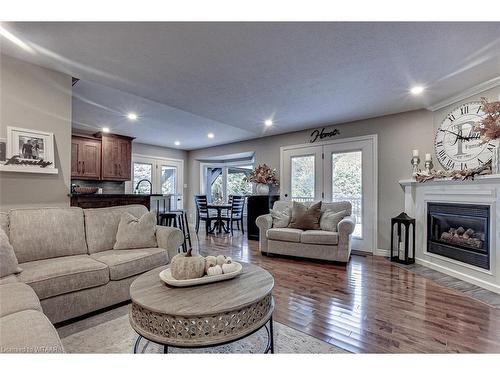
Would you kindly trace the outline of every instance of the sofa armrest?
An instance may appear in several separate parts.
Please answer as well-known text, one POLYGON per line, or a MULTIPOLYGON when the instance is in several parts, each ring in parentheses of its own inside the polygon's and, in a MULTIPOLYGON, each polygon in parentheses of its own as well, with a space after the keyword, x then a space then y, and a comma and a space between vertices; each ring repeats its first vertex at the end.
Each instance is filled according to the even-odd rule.
POLYGON ((271 228, 273 223, 272 216, 269 214, 265 214, 267 215, 262 215, 256 218, 256 225, 258 226, 259 230, 259 250, 263 253, 267 253, 268 249, 267 230, 271 228))
POLYGON ((269 214, 265 214, 267 215, 262 215, 258 217, 257 216, 256 223, 257 227, 261 230, 260 231, 265 233, 266 231, 272 227, 272 222, 273 224, 272 216, 269 214))
POLYGON ((179 229, 174 227, 161 226, 157 225, 156 228, 156 236, 158 247, 168 250, 169 262, 178 252, 178 248, 183 244, 184 240, 183 232, 179 229))
POLYGON ((356 222, 356 220, 354 216, 346 216, 339 222, 338 226, 338 230, 339 234, 349 235, 353 233, 355 228, 356 222))

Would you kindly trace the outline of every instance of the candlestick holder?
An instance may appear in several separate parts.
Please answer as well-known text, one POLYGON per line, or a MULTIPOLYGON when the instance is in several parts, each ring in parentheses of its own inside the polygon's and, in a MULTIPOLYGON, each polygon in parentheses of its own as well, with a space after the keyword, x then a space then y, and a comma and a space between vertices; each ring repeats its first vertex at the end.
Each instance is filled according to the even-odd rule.
POLYGON ((415 177, 418 172, 420 172, 419 168, 418 167, 420 163, 420 158, 417 156, 413 156, 411 160, 412 170, 412 176, 415 177))
POLYGON ((432 159, 430 160, 426 160, 425 163, 425 171, 428 173, 426 174, 431 174, 431 172, 433 168, 433 164, 432 159))

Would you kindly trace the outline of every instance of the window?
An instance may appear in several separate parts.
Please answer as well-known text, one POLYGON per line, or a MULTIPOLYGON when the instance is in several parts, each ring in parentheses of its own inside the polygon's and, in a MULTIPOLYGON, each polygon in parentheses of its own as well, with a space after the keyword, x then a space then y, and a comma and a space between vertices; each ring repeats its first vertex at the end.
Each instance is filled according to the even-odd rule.
POLYGON ((208 198, 213 202, 222 202, 227 201, 230 195, 248 195, 252 194, 252 183, 245 181, 245 177, 249 175, 253 167, 252 165, 248 165, 244 166, 236 166, 232 167, 220 166, 206 166, 204 174, 204 191, 208 198))
POLYGON ((299 202, 304 202, 313 201, 315 196, 315 155, 308 155, 306 156, 297 156, 291 158, 291 190, 292 200, 299 202))

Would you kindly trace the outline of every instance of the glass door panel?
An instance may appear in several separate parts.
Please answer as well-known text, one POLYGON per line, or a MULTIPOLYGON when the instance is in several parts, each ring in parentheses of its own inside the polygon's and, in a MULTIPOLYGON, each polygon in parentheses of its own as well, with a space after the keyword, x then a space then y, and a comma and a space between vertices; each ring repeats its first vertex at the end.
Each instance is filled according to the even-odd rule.
POLYGON ((133 162, 133 191, 137 193, 144 194, 149 194, 151 191, 151 186, 149 182, 144 181, 137 187, 138 182, 145 179, 152 183, 153 173, 152 174, 153 169, 153 163, 133 162))
POLYGON ((162 164, 161 169, 160 181, 161 187, 161 194, 177 194, 177 168, 170 166, 163 166, 162 164))
POLYGON ((315 197, 315 155, 307 155, 305 156, 293 156, 291 159, 291 197, 292 201, 305 202, 313 201, 315 197))
POLYGON ((349 201, 352 206, 352 213, 356 218, 356 226, 352 237, 362 238, 362 162, 362 151, 350 151, 352 152, 331 153, 332 177, 331 183, 332 189, 332 201, 349 201))

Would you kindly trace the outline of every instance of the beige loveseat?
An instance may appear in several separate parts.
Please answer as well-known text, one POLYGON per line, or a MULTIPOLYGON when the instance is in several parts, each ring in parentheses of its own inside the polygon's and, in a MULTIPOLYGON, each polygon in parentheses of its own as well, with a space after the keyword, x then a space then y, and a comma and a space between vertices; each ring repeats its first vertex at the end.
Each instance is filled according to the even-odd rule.
MULTIPOLYGON (((323 212, 329 209, 339 212, 345 210, 346 216, 339 223, 336 231, 314 230, 305 230, 290 228, 279 228, 273 227, 273 219, 271 214, 259 216, 256 220, 260 235, 259 244, 260 251, 264 254, 276 254, 340 262, 345 263, 349 261, 351 252, 351 237, 355 227, 355 219, 352 215, 352 211, 351 202, 323 202, 321 208, 323 212)), ((292 201, 276 201, 272 210, 281 211, 289 210, 292 206, 292 201)))
POLYGON ((183 240, 182 232, 175 228, 158 226, 156 232, 157 247, 125 250, 113 250, 120 219, 124 211, 138 217, 148 212, 145 206, 138 205, 93 209, 65 208, 15 209, 6 214, 0 214, 0 225, 7 234, 22 269, 21 273, 0 279, 0 350, 5 352, 12 351, 45 351, 41 347, 53 348, 55 352, 63 350, 53 324, 73 318, 128 300, 130 283, 141 274, 156 267, 167 264, 176 253, 183 240))

